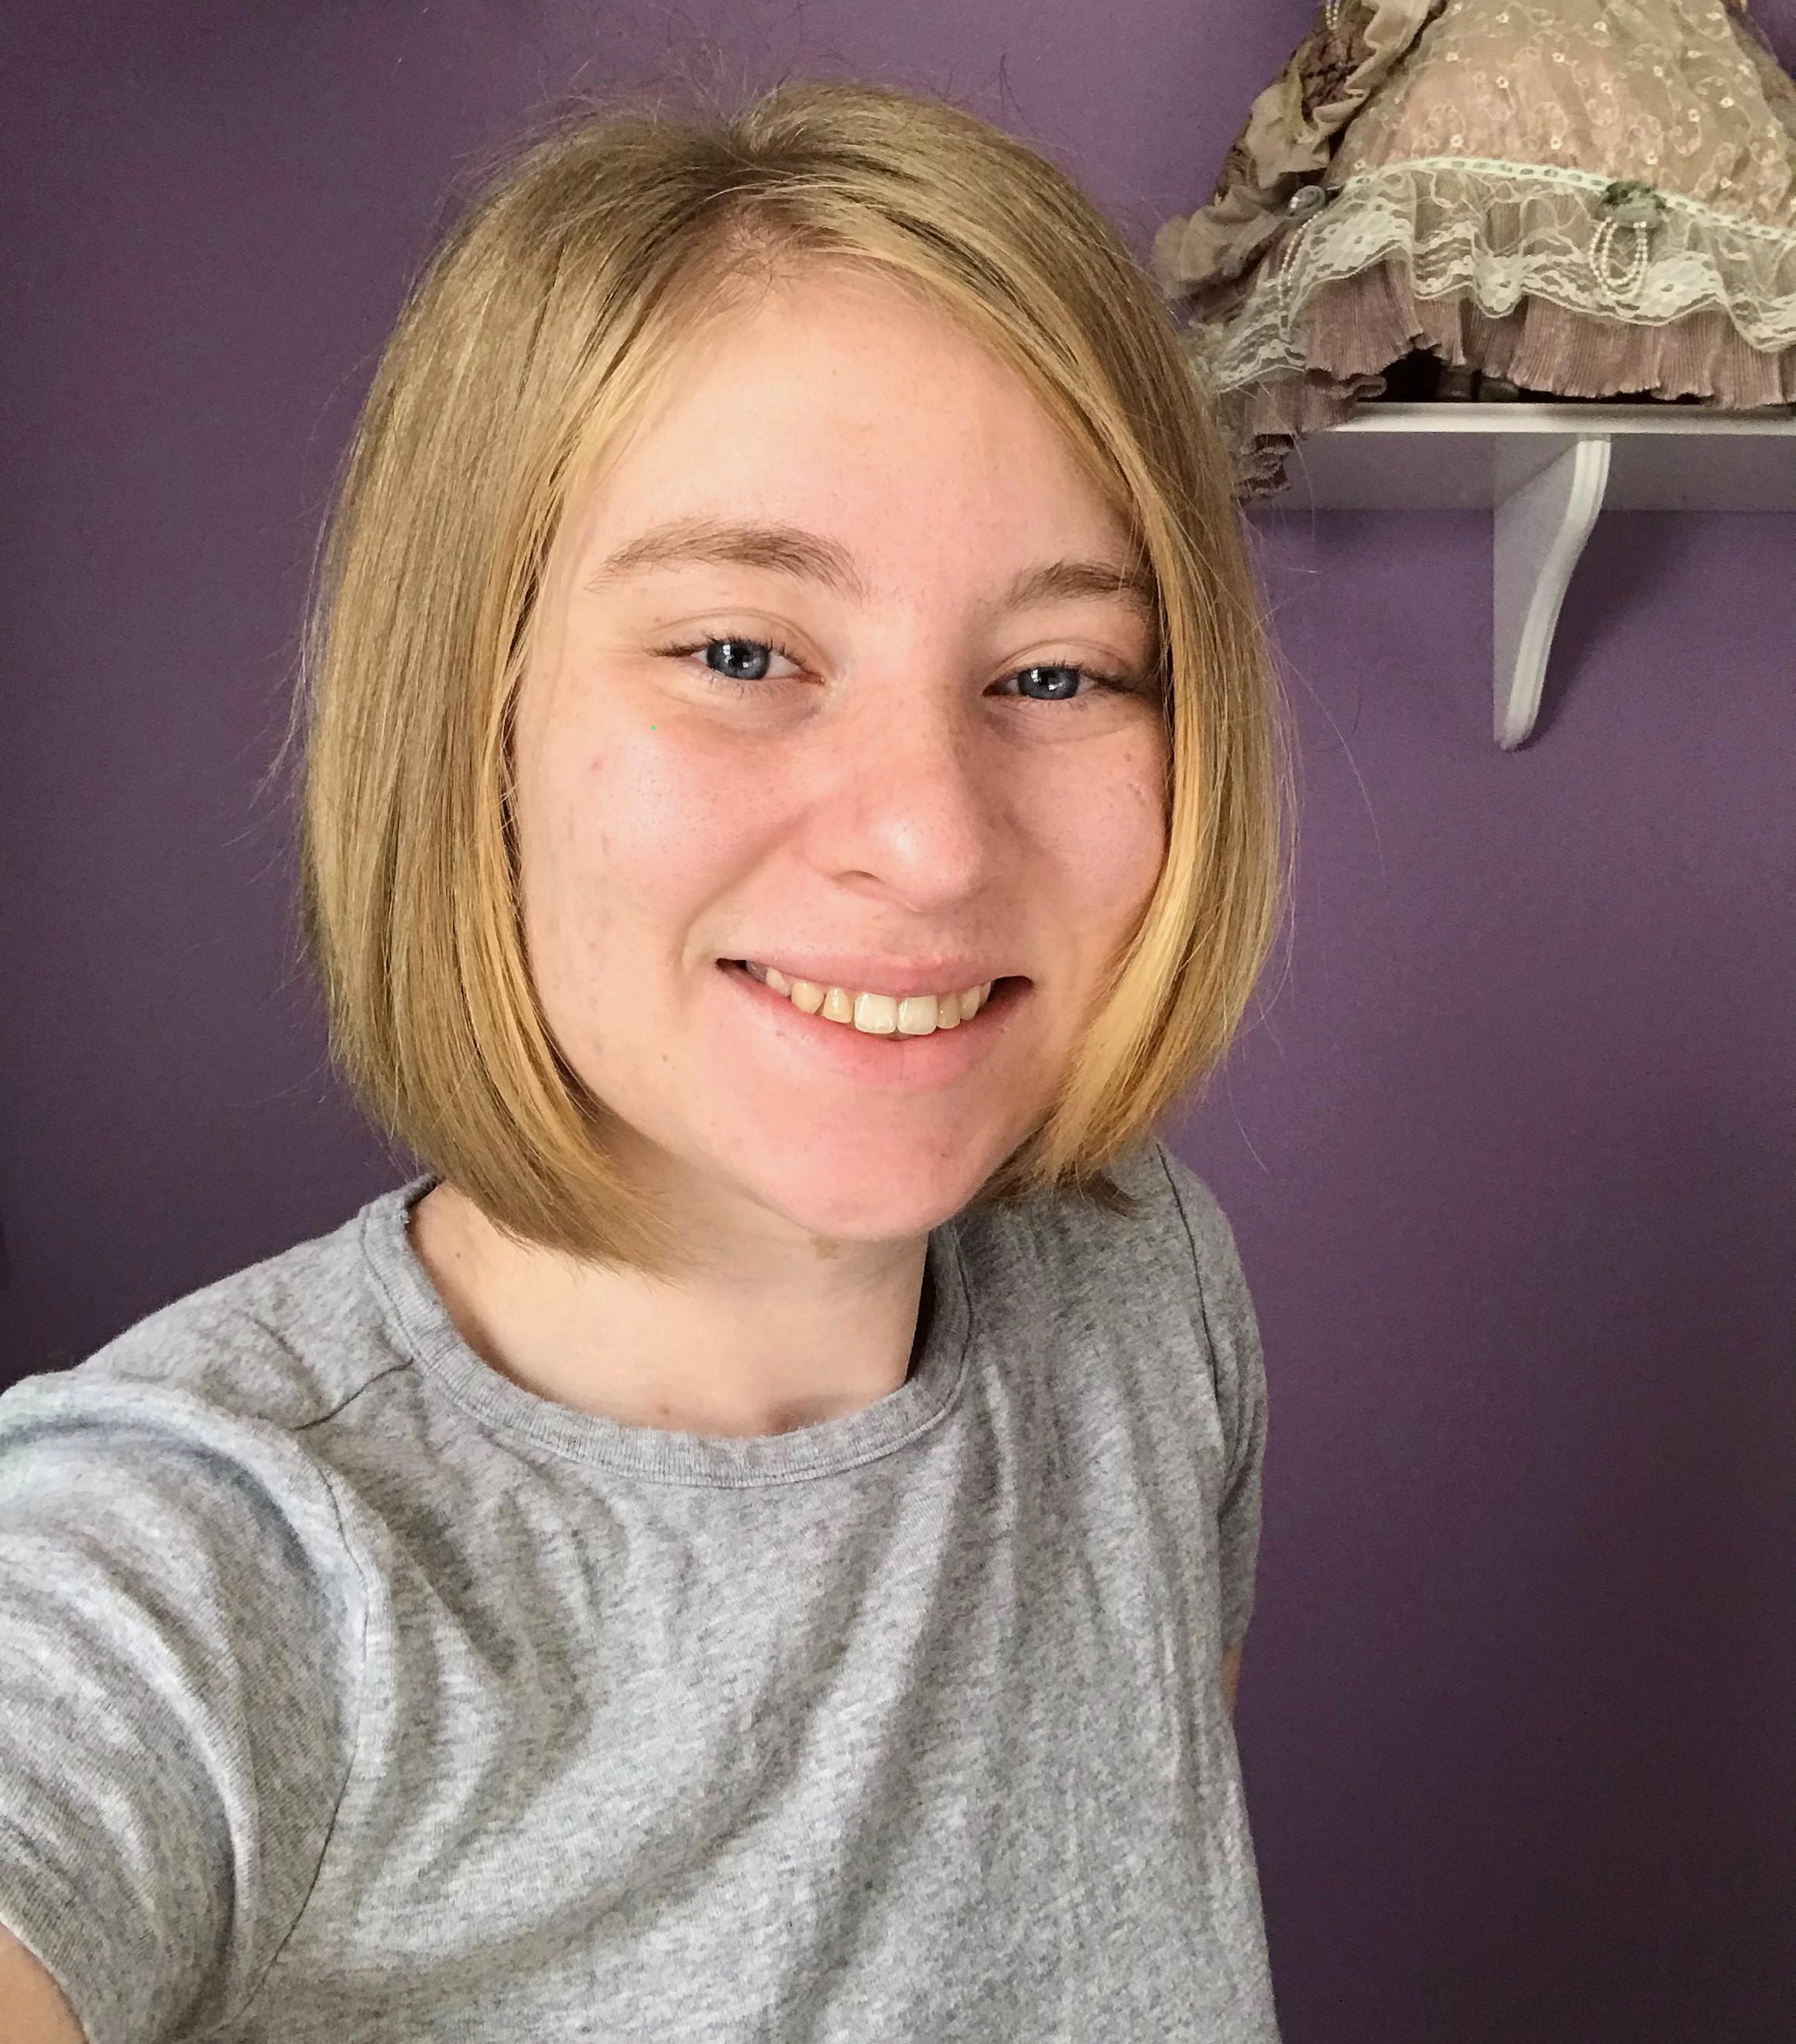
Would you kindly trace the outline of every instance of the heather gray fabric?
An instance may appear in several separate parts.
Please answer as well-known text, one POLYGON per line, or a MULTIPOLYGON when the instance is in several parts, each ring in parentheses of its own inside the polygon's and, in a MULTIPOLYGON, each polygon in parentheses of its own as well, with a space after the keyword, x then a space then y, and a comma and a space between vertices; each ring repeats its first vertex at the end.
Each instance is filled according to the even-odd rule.
POLYGON ((486 1367, 458 1338, 405 1232, 428 1176, 381 1195, 344 1224, 152 1314, 74 1370, 30 1377, 0 1398, 0 1919, 49 1967, 96 2044, 207 2038, 294 2044, 647 2044, 1260 2043, 1276 2038, 1256 1877, 1218 1661, 1248 1624, 1257 1553, 1265 1392, 1256 1322, 1227 1222, 1203 1183, 1156 1142, 1117 1173, 1142 1204, 1126 1218, 1071 1199, 964 1212, 930 1237, 934 1307, 913 1374, 862 1411, 772 1438, 720 1439, 629 1427, 543 1400, 486 1367))

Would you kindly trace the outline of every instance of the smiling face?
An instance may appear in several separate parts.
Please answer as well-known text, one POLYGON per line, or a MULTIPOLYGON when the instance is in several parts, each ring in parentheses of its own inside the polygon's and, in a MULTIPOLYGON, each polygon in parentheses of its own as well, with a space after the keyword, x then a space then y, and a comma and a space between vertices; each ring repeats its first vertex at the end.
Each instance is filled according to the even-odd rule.
POLYGON ((1042 1119, 1106 968, 1136 926, 1162 864, 1165 738, 1154 686, 1152 613, 1136 594, 1092 587, 1089 567, 1126 571, 1128 536, 1018 375, 902 286, 859 271, 810 268, 704 328, 560 524, 517 703, 514 751, 526 943, 541 1005, 564 1056, 627 1129, 624 1160, 697 1224, 869 1241, 918 1236, 961 1208, 1042 1119), (856 1002, 861 1021, 900 1028, 871 1035, 795 1003, 739 968, 743 959, 858 994, 915 996, 997 982, 977 1016, 925 1035, 928 1005, 856 1002))

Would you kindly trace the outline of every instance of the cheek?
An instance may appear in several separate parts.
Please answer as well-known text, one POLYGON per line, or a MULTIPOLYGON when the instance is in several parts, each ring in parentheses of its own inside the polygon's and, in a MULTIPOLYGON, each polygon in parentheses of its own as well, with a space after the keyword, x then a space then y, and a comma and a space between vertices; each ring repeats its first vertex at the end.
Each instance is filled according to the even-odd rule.
POLYGON ((1107 943, 1125 934, 1152 893, 1166 852, 1163 751, 1157 739, 1144 732, 1119 751, 1101 774, 1078 766, 1047 792, 1041 811, 1061 893, 1080 925, 1107 943))
POLYGON ((742 767, 680 743, 676 736, 644 719, 639 728, 571 732, 539 754, 519 778, 520 828, 526 924, 535 955, 547 966, 577 961, 588 969, 645 964, 649 952, 677 954, 693 919, 727 882, 756 812, 742 767))

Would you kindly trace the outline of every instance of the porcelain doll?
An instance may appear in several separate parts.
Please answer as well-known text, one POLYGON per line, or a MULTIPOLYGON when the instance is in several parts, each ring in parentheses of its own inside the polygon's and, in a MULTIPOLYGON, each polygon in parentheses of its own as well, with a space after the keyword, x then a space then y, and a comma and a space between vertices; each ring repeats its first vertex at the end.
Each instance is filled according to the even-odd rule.
POLYGON ((1796 87, 1738 0, 1333 0, 1279 78, 1256 102, 1205 208, 1162 226, 1153 248, 1156 278, 1183 317, 1192 370, 1210 385, 1232 443, 1243 498, 1269 494, 1296 436, 1338 421, 1364 398, 1403 395, 1668 400, 1743 410, 1796 404, 1796 87))

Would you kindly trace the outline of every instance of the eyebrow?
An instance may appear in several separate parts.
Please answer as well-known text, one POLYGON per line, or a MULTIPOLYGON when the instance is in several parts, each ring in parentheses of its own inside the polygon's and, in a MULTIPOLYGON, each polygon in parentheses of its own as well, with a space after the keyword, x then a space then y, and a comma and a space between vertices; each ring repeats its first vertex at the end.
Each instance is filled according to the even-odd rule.
MULTIPOLYGON (((725 521, 695 516, 677 518, 650 528, 606 558, 583 582, 593 591, 647 570, 698 562, 732 563, 769 570, 817 582, 860 603, 870 601, 870 591, 848 551, 835 541, 791 525, 725 521)), ((1136 559, 1124 565, 1096 559, 1062 559, 1020 571, 996 600, 995 608, 1010 610, 1057 599, 1122 596, 1153 624, 1158 619, 1157 592, 1151 572, 1136 559)))

